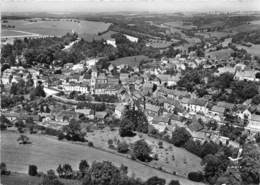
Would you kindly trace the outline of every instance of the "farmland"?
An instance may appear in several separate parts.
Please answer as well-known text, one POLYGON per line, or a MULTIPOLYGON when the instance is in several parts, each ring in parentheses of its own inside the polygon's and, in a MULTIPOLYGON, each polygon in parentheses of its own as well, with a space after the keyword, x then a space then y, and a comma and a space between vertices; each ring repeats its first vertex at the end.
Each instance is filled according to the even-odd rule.
MULTIPOLYGON (((69 32, 71 33, 73 31, 78 33, 81 37, 89 39, 96 35, 100 32, 103 32, 108 29, 108 28, 110 24, 101 22, 85 21, 82 20, 78 22, 68 20, 64 20, 63 19, 59 20, 39 20, 35 22, 30 22, 26 20, 8 20, 8 23, 5 23, 1 25, 7 24, 16 27, 11 29, 13 30, 30 32, 43 35, 49 35, 60 36, 64 35, 69 32)), ((10 31, 6 29, 2 29, 4 30, 2 34, 2 36, 11 36, 16 33, 10 31)))
POLYGON ((50 169, 56 169, 59 164, 63 164, 69 162, 75 170, 76 168, 77 170, 80 160, 85 159, 90 162, 97 161, 107 160, 112 162, 118 166, 122 164, 127 165, 129 169, 129 175, 134 174, 138 177, 146 179, 152 176, 156 176, 164 178, 168 181, 171 179, 179 179, 182 185, 188 185, 203 184, 201 183, 197 183, 172 175, 168 174, 152 168, 143 165, 139 163, 120 156, 109 153, 92 148, 67 142, 63 142, 59 141, 55 138, 49 136, 39 135, 29 135, 32 144, 28 145, 19 145, 16 139, 20 136, 16 133, 6 132, 2 132, 1 137, 2 148, 1 152, 2 158, 1 160, 7 164, 9 170, 27 173, 29 163, 37 165, 39 171, 46 171, 50 169))

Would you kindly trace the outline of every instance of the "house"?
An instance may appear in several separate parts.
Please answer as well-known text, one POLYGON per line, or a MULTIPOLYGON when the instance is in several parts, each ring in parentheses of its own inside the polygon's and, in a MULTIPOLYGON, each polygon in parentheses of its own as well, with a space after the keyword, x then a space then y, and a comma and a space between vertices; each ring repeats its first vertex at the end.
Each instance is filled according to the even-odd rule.
POLYGON ((189 104, 188 107, 190 111, 196 112, 198 112, 196 113, 201 112, 205 114, 209 112, 208 111, 207 104, 208 104, 207 100, 203 99, 197 99, 193 98, 195 99, 190 99, 188 103, 189 104))
POLYGON ((161 133, 162 132, 164 132, 167 127, 171 122, 170 116, 161 116, 159 117, 154 117, 154 118, 150 124, 152 126, 161 133))
POLYGON ((59 112, 55 115, 55 121, 62 122, 68 122, 72 119, 78 119, 79 114, 74 111, 68 110, 63 110, 59 112))
POLYGON ((105 117, 107 116, 107 112, 103 111, 98 111, 96 112, 95 113, 95 117, 96 119, 100 119, 100 120, 104 121, 105 117))
POLYGON ((173 76, 166 74, 160 74, 156 76, 160 79, 161 84, 165 84, 169 86, 176 85, 179 80, 180 80, 180 76, 179 75, 173 76))
POLYGON ((41 119, 39 115, 31 115, 23 113, 9 112, 4 112, 6 113, 2 113, 5 117, 11 121, 18 120, 25 120, 29 118, 32 118, 34 122, 35 121, 40 121, 41 119))
POLYGON ((72 83, 63 84, 62 86, 65 91, 70 92, 74 91, 88 94, 89 92, 90 94, 90 88, 88 84, 89 83, 74 83, 70 82, 72 83))
POLYGON ((211 115, 214 116, 218 116, 222 117, 223 116, 225 111, 225 107, 219 106, 218 105, 214 105, 210 111, 211 115))
POLYGON ((192 121, 188 126, 188 127, 191 131, 195 131, 196 132, 201 131, 204 127, 204 126, 199 120, 195 118, 196 119, 192 119, 192 121))
POLYGON ((111 45, 116 48, 117 47, 115 39, 107 39, 106 42, 107 44, 111 45))
POLYGON ((108 67, 108 69, 110 72, 114 70, 115 68, 116 67, 112 64, 111 63, 108 67))
POLYGON ((245 70, 243 71, 237 71, 235 74, 234 79, 237 80, 243 81, 241 80, 253 81, 258 82, 259 80, 259 78, 256 78, 256 74, 260 72, 260 71, 250 70, 245 70))
POLYGON ((98 95, 105 94, 106 94, 106 90, 108 86, 107 84, 96 84, 94 91, 94 94, 98 95))
POLYGON ((231 103, 220 101, 222 102, 218 102, 217 105, 217 106, 222 107, 226 109, 232 110, 233 109, 235 105, 231 103))
POLYGON ((105 74, 104 73, 100 73, 97 77, 96 80, 96 84, 105 84, 109 81, 108 80, 105 74))
POLYGON ((122 84, 124 85, 124 84, 128 83, 129 78, 129 74, 127 73, 120 73, 120 77, 119 78, 122 84))
POLYGON ((119 79, 114 77, 108 77, 107 80, 107 84, 110 85, 118 85, 119 83, 119 79))
POLYGON ((81 114, 82 114, 87 117, 89 117, 91 114, 92 110, 87 108, 86 109, 84 108, 82 109, 75 109, 75 112, 81 114))
POLYGON ((161 115, 162 111, 161 107, 156 105, 154 105, 150 103, 147 103, 146 101, 145 106, 145 112, 147 115, 147 116, 151 118, 156 117, 160 115, 161 115))
POLYGON ((120 104, 116 106, 115 109, 115 117, 119 119, 121 118, 125 109, 125 106, 121 104, 120 104))
POLYGON ((249 123, 245 128, 245 129, 250 131, 254 133, 260 132, 260 115, 252 114, 250 121, 249 119, 249 123))
POLYGON ((244 120, 248 119, 246 120, 250 120, 252 115, 251 112, 246 108, 248 107, 241 105, 243 106, 238 107, 238 112, 237 110, 236 114, 240 119, 244 120))
POLYGON ((163 100, 163 106, 166 111, 170 113, 174 113, 174 111, 175 107, 179 107, 181 106, 179 101, 176 100, 171 98, 167 98, 163 100))
POLYGON ((230 73, 235 74, 236 70, 234 67, 224 66, 226 67, 222 67, 218 68, 218 72, 214 74, 217 76, 218 76, 224 73, 230 73))

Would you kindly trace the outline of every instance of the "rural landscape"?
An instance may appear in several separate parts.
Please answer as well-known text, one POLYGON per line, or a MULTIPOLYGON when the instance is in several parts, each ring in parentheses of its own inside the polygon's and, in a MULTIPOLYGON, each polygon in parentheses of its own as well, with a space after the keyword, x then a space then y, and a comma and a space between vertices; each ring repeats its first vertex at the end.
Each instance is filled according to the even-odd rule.
MULTIPOLYGON (((105 6, 106 10, 75 11, 91 5, 90 1, 82 2, 82 7, 70 5, 71 11, 61 12, 53 11, 56 7, 55 1, 40 1, 35 4, 35 10, 29 11, 25 8, 33 5, 26 1, 15 6, 16 1, 5 2, 1 19, 1 112, 0 121, 1 165, 0 185, 260 185, 260 11, 223 11, 211 10, 191 11, 140 11, 141 4, 137 3, 128 9, 115 8, 116 1, 112 1, 111 7, 105 6), (42 3, 37 11, 36 4, 42 3)), ((231 9, 245 2, 233 0, 231 9)), ((189 0, 199 7, 201 0, 189 0)))

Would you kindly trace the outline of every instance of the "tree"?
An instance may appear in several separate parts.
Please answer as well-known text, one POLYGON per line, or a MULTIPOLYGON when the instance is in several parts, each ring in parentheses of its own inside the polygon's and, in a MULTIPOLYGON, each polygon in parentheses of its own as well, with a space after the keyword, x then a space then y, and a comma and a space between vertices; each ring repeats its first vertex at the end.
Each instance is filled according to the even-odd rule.
POLYGON ((179 181, 177 180, 171 180, 169 184, 167 185, 180 185, 179 181))
POLYGON ((199 182, 203 181, 203 174, 200 172, 190 172, 188 175, 188 179, 193 180, 191 181, 199 182))
POLYGON ((228 165, 227 163, 228 163, 226 159, 224 161, 223 157, 219 157, 215 155, 209 154, 203 158, 202 164, 205 164, 204 171, 205 175, 204 175, 207 181, 211 182, 215 182, 219 176, 220 176, 225 172, 228 165))
POLYGON ((64 177, 67 178, 71 178, 72 176, 73 171, 71 165, 67 164, 64 164, 63 167, 64 177))
POLYGON ((79 121, 72 119, 71 119, 69 123, 70 124, 63 127, 63 131, 65 135, 65 138, 68 140, 79 141, 84 142, 85 140, 85 134, 86 133, 82 132, 80 123, 79 122, 79 121))
POLYGON ((239 164, 240 168, 239 168, 241 175, 242 181, 246 184, 259 184, 260 182, 260 149, 258 145, 254 144, 246 143, 244 146, 243 151, 242 158, 239 162, 239 164))
POLYGON ((119 134, 121 137, 125 137, 128 136, 126 137, 130 136, 128 137, 134 136, 133 129, 134 131, 134 126, 133 122, 126 118, 122 118, 124 119, 122 120, 120 125, 119 134))
POLYGON ((87 171, 89 167, 89 165, 87 161, 85 160, 81 160, 81 162, 79 164, 79 170, 83 175, 84 177, 84 175, 87 171))
POLYGON ((29 174, 31 176, 36 176, 38 174, 37 171, 37 166, 35 165, 29 165, 28 175, 29 174))
POLYGON ((20 143, 18 144, 31 144, 29 137, 25 135, 20 135, 20 137, 16 140, 20 143))
POLYGON ((201 149, 201 144, 199 140, 195 141, 191 138, 185 143, 184 148, 190 152, 200 157, 201 157, 202 147, 201 149))
POLYGON ((203 157, 209 154, 213 154, 217 153, 218 149, 218 145, 212 142, 205 142, 201 147, 201 157, 203 157))
POLYGON ((1 175, 4 175, 7 170, 7 167, 5 163, 3 162, 2 161, 0 165, 1 175))
POLYGON ((142 132, 144 133, 148 133, 148 121, 144 113, 140 111, 136 110, 127 110, 125 114, 123 119, 127 119, 131 121, 134 125, 134 131, 142 132))
MULTIPOLYGON (((121 180, 120 176, 120 172, 118 168, 113 165, 111 164, 113 163, 106 161, 102 161, 104 162, 93 162, 91 167, 89 171, 89 177, 85 177, 88 178, 89 178, 92 185, 115 185, 119 184, 120 180, 121 180)), ((83 183, 83 185, 87 185, 89 184, 83 183)))
POLYGON ((39 184, 40 185, 65 185, 61 182, 60 182, 55 174, 56 173, 52 170, 48 170, 47 173, 47 175, 44 175, 43 179, 42 180, 39 184))
POLYGON ((260 72, 259 72, 255 74, 255 77, 259 79, 260 79, 260 72))
POLYGON ((133 151, 136 158, 142 161, 145 161, 150 160, 150 156, 151 150, 150 146, 142 139, 143 140, 139 140, 134 143, 133 151))
POLYGON ((258 94, 252 98, 252 103, 256 105, 260 104, 260 95, 258 94))
POLYGON ((124 141, 123 142, 119 142, 117 148, 118 152, 121 153, 127 153, 129 149, 129 148, 128 144, 124 141))
POLYGON ((11 122, 2 114, 0 117, 0 130, 6 130, 9 125, 11 125, 11 122))
POLYGON ((165 185, 166 181, 165 179, 160 178, 156 176, 154 176, 150 178, 145 182, 145 185, 165 185))
POLYGON ((171 143, 178 147, 180 147, 184 145, 191 137, 191 134, 183 127, 176 127, 176 128, 172 134, 171 143))

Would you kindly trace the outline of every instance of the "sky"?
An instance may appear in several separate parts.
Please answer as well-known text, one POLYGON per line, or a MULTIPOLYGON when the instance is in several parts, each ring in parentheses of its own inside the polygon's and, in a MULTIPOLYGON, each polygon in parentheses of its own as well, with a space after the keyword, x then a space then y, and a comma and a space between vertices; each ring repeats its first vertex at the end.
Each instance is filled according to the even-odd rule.
POLYGON ((260 11, 260 0, 0 0, 1 4, 1 10, 4 12, 84 12, 88 13, 95 12, 106 12, 129 11, 146 11, 173 12, 198 11, 202 12, 217 11, 260 11))

